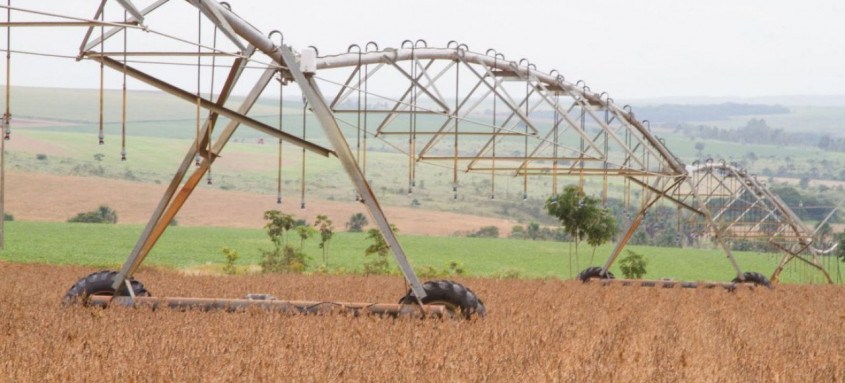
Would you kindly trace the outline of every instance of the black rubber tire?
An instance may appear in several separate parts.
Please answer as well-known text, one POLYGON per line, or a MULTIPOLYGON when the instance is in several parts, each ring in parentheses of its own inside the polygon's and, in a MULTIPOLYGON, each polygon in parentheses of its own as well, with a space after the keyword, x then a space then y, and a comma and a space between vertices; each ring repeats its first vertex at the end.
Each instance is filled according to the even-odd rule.
POLYGON ((616 279, 612 272, 608 271, 606 274, 602 274, 602 267, 595 266, 593 267, 588 267, 578 274, 577 278, 583 282, 588 282, 592 278, 597 277, 603 279, 616 279))
MULTIPOLYGON (((114 296, 115 290, 111 287, 118 272, 105 270, 93 273, 77 281, 66 293, 62 301, 63 305, 68 305, 78 303, 87 304, 88 297, 92 295, 99 295, 114 296)), ((141 282, 135 280, 131 278, 129 280, 135 296, 142 296, 146 297, 151 295, 141 282)), ((129 292, 125 289, 120 292, 120 296, 129 296, 129 292)))
POLYGON ((763 286, 770 288, 772 287, 770 282, 767 277, 757 272, 743 272, 743 278, 741 279, 738 277, 732 280, 733 283, 753 283, 754 285, 763 286))
MULTIPOLYGON (((435 302, 445 302, 446 306, 450 306, 456 310, 460 307, 460 315, 465 319, 469 319, 474 315, 481 317, 486 316, 486 309, 483 303, 472 290, 456 282, 448 280, 440 280, 436 281, 427 281, 422 286, 427 296, 421 300, 423 304, 427 304, 435 302)), ((417 302, 415 296, 410 289, 407 294, 399 300, 399 304, 412 304, 417 302)))

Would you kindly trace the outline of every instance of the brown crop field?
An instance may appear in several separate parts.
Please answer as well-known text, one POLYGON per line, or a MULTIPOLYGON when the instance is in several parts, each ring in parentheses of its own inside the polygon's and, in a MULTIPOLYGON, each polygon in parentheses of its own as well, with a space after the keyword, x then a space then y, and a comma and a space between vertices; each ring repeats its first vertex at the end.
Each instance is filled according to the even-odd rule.
MULTIPOLYGON (((460 280, 478 293, 489 309, 486 319, 470 321, 399 319, 341 316, 291 316, 252 311, 234 314, 115 308, 104 310, 80 307, 60 308, 59 301, 66 290, 79 278, 95 270, 83 268, 0 263, 0 381, 7 382, 185 382, 250 381, 295 382, 369 381, 524 382, 568 381, 581 382, 845 382, 845 289, 834 286, 778 286, 772 290, 744 288, 732 293, 721 290, 683 290, 590 285, 554 280, 460 280)), ((283 299, 294 299, 396 302, 405 287, 399 277, 321 276, 186 276, 170 271, 144 269, 136 276, 157 296, 241 297, 245 293, 269 293, 283 299)))

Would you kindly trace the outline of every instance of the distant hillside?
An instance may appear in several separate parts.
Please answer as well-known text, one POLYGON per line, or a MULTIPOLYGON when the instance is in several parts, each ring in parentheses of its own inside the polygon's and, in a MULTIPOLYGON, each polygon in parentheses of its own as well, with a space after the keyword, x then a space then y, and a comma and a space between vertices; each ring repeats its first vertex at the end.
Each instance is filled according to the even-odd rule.
POLYGON ((791 95, 769 96, 747 97, 716 97, 694 96, 659 97, 651 98, 618 100, 623 104, 638 105, 686 104, 687 105, 713 105, 726 103, 753 104, 775 104, 784 105, 788 107, 797 106, 845 106, 845 95, 841 94, 835 94, 833 95, 791 95))
POLYGON ((692 121, 710 121, 725 120, 736 116, 790 114, 790 109, 781 105, 726 103, 719 104, 693 105, 672 104, 650 105, 634 107, 635 114, 638 119, 646 119, 654 123, 680 123, 692 121))

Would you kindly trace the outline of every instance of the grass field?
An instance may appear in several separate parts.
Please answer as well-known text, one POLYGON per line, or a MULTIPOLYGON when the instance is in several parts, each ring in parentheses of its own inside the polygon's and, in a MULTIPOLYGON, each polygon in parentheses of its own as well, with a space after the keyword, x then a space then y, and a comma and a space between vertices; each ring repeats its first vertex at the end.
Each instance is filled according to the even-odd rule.
MULTIPOLYGON (((443 269, 451 261, 462 263, 469 276, 492 277, 508 274, 531 278, 569 278, 591 264, 600 265, 611 251, 611 245, 599 246, 593 263, 589 262, 592 248, 582 245, 579 252, 580 265, 575 264, 569 269, 569 244, 561 242, 478 238, 409 236, 400 234, 400 241, 416 268, 428 266, 443 269)), ((7 237, 6 247, 0 259, 11 262, 82 265, 114 269, 119 267, 129 254, 143 227, 134 225, 114 225, 18 222, 6 223, 7 237)), ((145 261, 145 265, 157 265, 203 273, 220 274, 224 260, 221 249, 227 247, 237 250, 241 257, 236 264, 243 270, 260 262, 260 249, 270 249, 270 242, 262 230, 176 226, 169 229, 145 261)), ((732 268, 721 251, 711 250, 630 246, 626 248, 645 255, 649 261, 647 278, 675 278, 681 280, 702 280, 725 281, 733 277, 732 268)), ((337 233, 330 244, 329 269, 341 272, 360 273, 365 261, 364 250, 369 244, 363 233, 337 233)), ((739 264, 745 270, 770 274, 774 269, 779 255, 742 252, 735 252, 739 264)), ((787 269, 783 276, 783 282, 820 282, 807 268, 787 269)), ((323 261, 316 238, 305 242, 304 251, 313 258, 311 271, 323 261)), ((622 276, 617 264, 611 270, 616 274, 622 276)), ((298 247, 298 241, 293 234, 290 240, 298 247)))

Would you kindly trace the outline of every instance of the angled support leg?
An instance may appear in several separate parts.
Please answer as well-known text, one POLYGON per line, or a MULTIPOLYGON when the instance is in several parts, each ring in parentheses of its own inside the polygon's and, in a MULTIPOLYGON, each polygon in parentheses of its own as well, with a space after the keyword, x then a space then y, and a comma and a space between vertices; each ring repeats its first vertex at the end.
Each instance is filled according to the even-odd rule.
MULTIPOLYGON (((344 169, 349 176, 362 199, 391 249, 393 254, 413 292, 418 300, 424 298, 426 294, 407 258, 395 234, 391 229, 386 217, 374 193, 371 189, 355 159, 354 154, 348 145, 331 111, 312 76, 306 76, 296 64, 287 67, 312 109, 337 155, 344 169)), ((296 59, 290 48, 283 45, 278 50, 283 63, 296 63, 296 59)))
MULTIPOLYGON (((239 125, 238 121, 232 120, 218 139, 213 150, 215 155, 202 157, 203 161, 187 181, 177 196, 176 191, 187 173, 197 153, 197 147, 196 142, 190 146, 180 166, 135 246, 115 279, 113 287, 117 290, 121 289, 123 280, 134 273, 137 268, 166 229, 171 221, 176 215, 201 179, 239 125)), ((244 114, 248 112, 257 100, 261 92, 272 79, 275 69, 268 69, 244 101, 239 111, 244 114)), ((231 89, 242 71, 244 67, 237 62, 233 67, 225 89, 231 89)), ((217 117, 213 115, 205 125, 198 140, 207 137, 207 132, 217 117)), ((219 104, 224 103, 230 92, 226 91, 220 97, 219 104)))
POLYGON ((645 217, 648 209, 652 206, 671 190, 676 187, 680 181, 675 181, 667 188, 661 192, 653 192, 653 190, 661 190, 656 186, 661 180, 657 179, 654 186, 645 189, 648 193, 647 197, 643 202, 639 211, 630 224, 628 229, 622 239, 617 243, 612 252, 602 267, 601 274, 605 276, 608 270, 616 260, 624 247, 625 247, 645 217))

